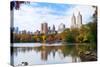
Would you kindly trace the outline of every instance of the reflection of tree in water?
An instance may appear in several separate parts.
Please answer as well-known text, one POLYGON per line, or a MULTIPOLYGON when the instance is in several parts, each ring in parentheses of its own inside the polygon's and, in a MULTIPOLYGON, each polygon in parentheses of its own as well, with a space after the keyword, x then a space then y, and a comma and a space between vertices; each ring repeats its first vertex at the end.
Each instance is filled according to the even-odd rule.
MULTIPOLYGON (((81 51, 82 52, 91 51, 95 51, 96 53, 96 45, 94 44, 95 45, 91 44, 73 44, 69 45, 65 44, 67 45, 57 46, 47 46, 33 47, 14 47, 13 49, 13 53, 17 56, 19 52, 25 53, 28 52, 35 51, 37 54, 39 52, 41 56, 41 60, 46 61, 48 60, 48 56, 52 54, 52 57, 55 58, 56 58, 55 54, 57 53, 55 52, 58 52, 61 58, 65 58, 67 56, 71 56, 72 58, 72 62, 77 62, 79 59, 81 51)), ((85 58, 80 58, 83 59, 85 58)))
POLYGON ((62 52, 64 57, 69 56, 73 57, 72 58, 72 62, 77 62, 78 60, 78 54, 77 47, 78 49, 77 45, 73 44, 71 45, 67 45, 62 48, 62 52))
MULTIPOLYGON (((48 55, 52 53, 53 57, 54 59, 55 57, 55 53, 58 52, 60 56, 60 57, 65 57, 69 55, 71 55, 73 57, 71 58, 75 60, 74 63, 77 59, 77 50, 76 50, 74 45, 70 45, 68 46, 45 46, 45 48, 39 47, 35 47, 35 49, 39 51, 40 53, 41 51, 41 59, 43 60, 47 60, 48 59, 48 55), (62 55, 63 56, 61 56, 61 55, 62 55)), ((67 60, 66 59, 66 61, 67 61, 67 60)))
POLYGON ((53 49, 56 47, 52 46, 42 46, 40 47, 35 47, 34 49, 41 53, 41 60, 46 61, 48 60, 48 56, 52 53, 53 53, 53 57, 55 57, 55 53, 56 51, 55 50, 57 49, 53 49))
POLYGON ((93 43, 89 44, 90 43, 87 44, 85 43, 81 45, 79 44, 78 43, 79 47, 78 51, 80 51, 78 53, 82 61, 96 61, 97 59, 97 44, 93 43))
POLYGON ((41 45, 41 47, 32 47, 34 48, 30 47, 22 47, 14 48, 14 53, 17 57, 18 53, 19 52, 20 52, 24 53, 29 52, 33 50, 37 51, 35 52, 40 52, 41 54, 41 59, 46 61, 48 58, 48 54, 49 56, 52 52, 53 56, 54 59, 55 57, 55 53, 58 52, 59 52, 61 56, 62 53, 63 57, 65 57, 69 55, 73 56, 73 58, 76 54, 75 49, 73 45, 68 45, 70 46, 45 46, 44 49, 41 45))
POLYGON ((34 49, 31 47, 12 47, 13 51, 12 50, 12 54, 15 54, 17 57, 18 53, 22 52, 23 53, 24 53, 32 51, 34 49))

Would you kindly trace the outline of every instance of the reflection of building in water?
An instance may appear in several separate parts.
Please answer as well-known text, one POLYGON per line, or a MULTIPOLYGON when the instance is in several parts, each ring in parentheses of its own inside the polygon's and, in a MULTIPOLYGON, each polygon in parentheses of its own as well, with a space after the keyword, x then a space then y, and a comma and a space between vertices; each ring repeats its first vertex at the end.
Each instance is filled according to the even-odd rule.
POLYGON ((64 55, 62 53, 61 49, 58 49, 58 52, 61 59, 65 58, 64 57, 64 55))
POLYGON ((55 58, 55 54, 56 50, 55 49, 51 52, 53 53, 53 58, 55 58))
POLYGON ((13 48, 13 52, 12 53, 17 56, 19 52, 20 53, 24 53, 32 51, 33 48, 31 47, 15 47, 17 48, 13 47, 12 50, 13 48))
POLYGON ((73 56, 75 57, 72 57, 72 62, 79 62, 80 60, 77 56, 73 56))
POLYGON ((44 49, 42 50, 41 51, 41 59, 45 61, 47 60, 48 56, 48 54, 46 50, 44 49))
POLYGON ((45 49, 44 46, 41 50, 41 58, 43 61, 47 61, 48 59, 48 55, 54 57, 52 58, 57 58, 55 56, 57 52, 59 56, 62 60, 65 56, 64 57, 64 53, 62 53, 62 51, 61 46, 55 46, 57 47, 51 46, 47 47, 49 46, 45 46, 45 49))

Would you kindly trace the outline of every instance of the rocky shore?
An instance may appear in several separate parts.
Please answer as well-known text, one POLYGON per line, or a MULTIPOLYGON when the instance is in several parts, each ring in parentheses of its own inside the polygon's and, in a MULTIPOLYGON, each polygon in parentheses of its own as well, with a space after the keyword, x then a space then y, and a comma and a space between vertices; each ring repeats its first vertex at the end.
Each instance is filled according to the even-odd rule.
POLYGON ((97 61, 97 52, 93 51, 87 51, 85 52, 80 52, 79 55, 81 59, 83 62, 86 61, 97 61))

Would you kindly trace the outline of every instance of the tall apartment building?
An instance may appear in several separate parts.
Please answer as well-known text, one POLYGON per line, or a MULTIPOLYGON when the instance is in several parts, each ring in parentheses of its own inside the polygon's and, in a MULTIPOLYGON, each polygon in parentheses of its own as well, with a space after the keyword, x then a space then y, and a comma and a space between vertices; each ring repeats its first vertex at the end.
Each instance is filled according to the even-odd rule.
POLYGON ((48 33, 48 24, 46 23, 42 23, 41 26, 41 33, 46 34, 48 33))
POLYGON ((65 29, 65 24, 61 23, 58 27, 58 33, 60 33, 64 31, 65 29))
POLYGON ((77 16, 76 18, 74 14, 73 15, 71 19, 71 29, 76 28, 80 28, 82 25, 82 15, 80 13, 80 11, 77 16))

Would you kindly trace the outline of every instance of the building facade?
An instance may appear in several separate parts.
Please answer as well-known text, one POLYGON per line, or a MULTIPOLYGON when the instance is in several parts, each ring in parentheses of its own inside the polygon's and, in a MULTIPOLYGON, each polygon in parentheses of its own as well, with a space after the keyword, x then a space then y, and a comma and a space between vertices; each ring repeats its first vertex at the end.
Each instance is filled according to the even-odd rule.
POLYGON ((48 24, 46 23, 42 23, 41 26, 41 33, 46 34, 48 33, 48 24))
POLYGON ((79 29, 82 25, 82 16, 79 11, 77 18, 77 26, 79 29))
POLYGON ((71 29, 76 28, 80 28, 82 25, 82 15, 80 13, 80 11, 77 16, 76 18, 74 14, 73 15, 71 19, 71 29))
POLYGON ((64 31, 65 29, 65 24, 61 23, 58 27, 58 33, 60 33, 64 31))
POLYGON ((71 28, 76 28, 77 26, 76 22, 76 18, 74 14, 73 15, 71 19, 71 28))

